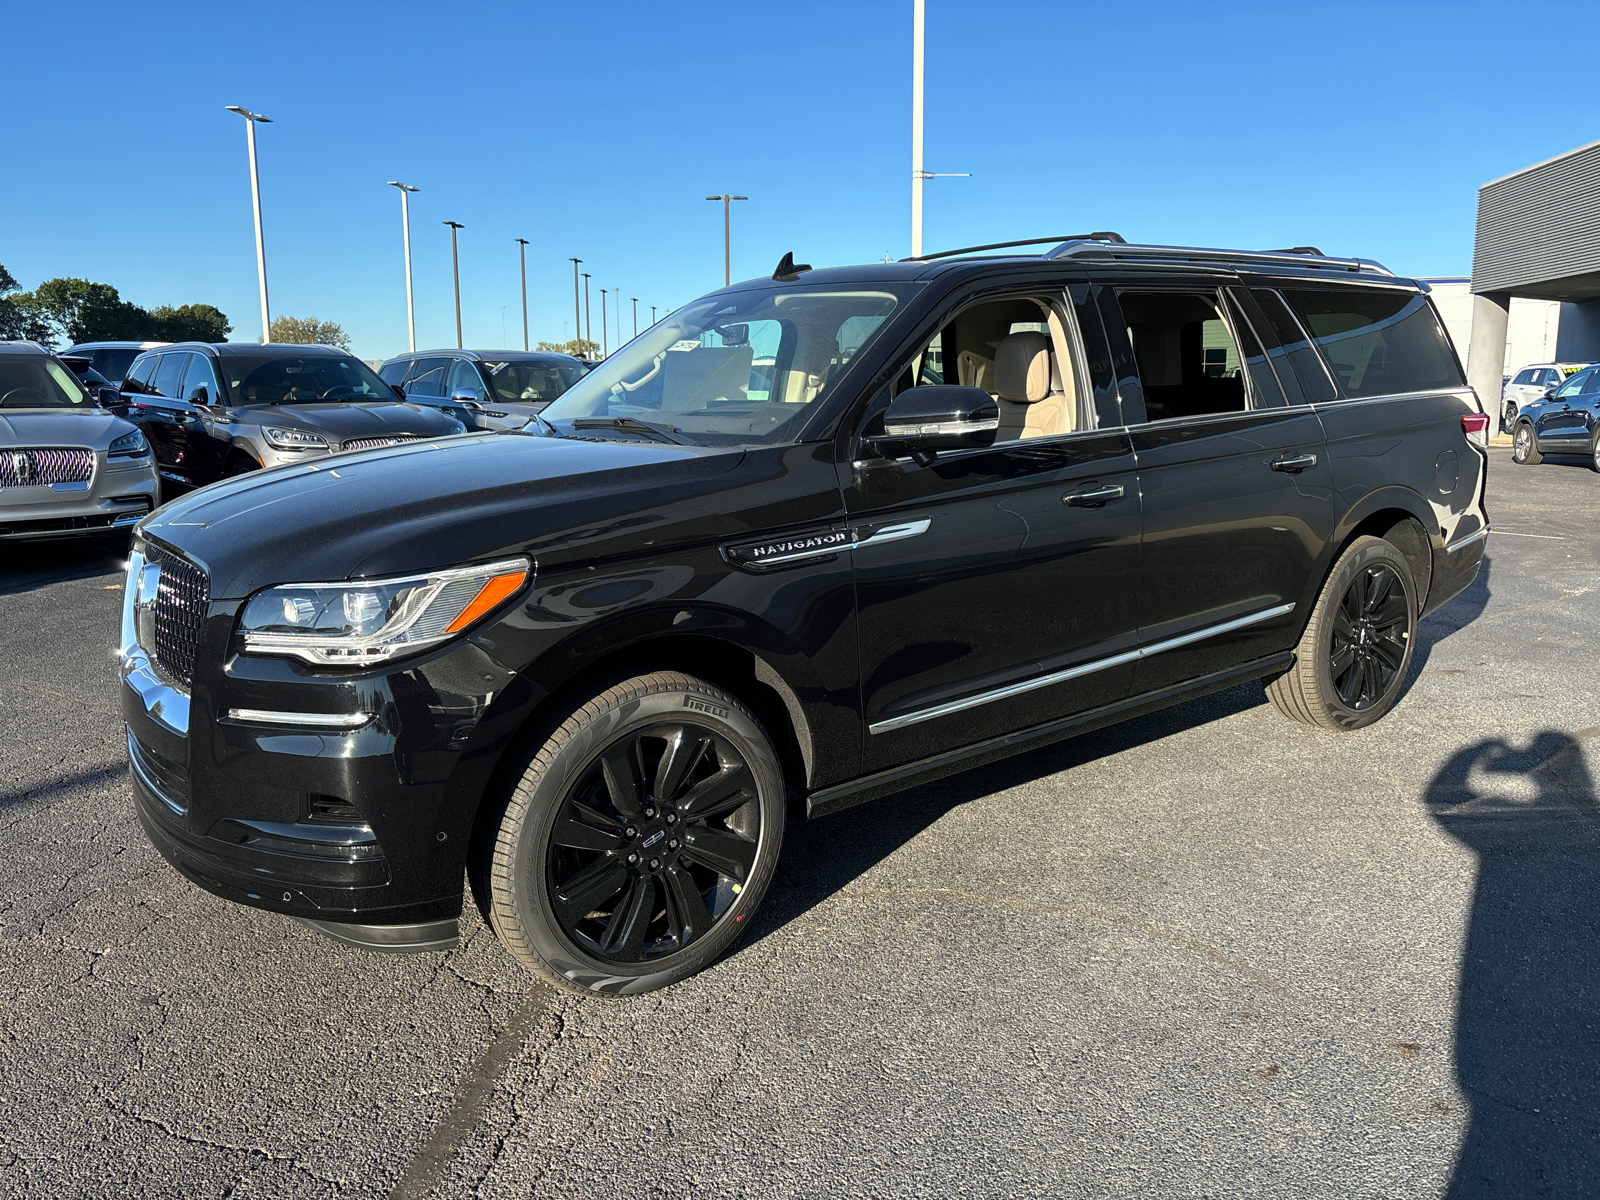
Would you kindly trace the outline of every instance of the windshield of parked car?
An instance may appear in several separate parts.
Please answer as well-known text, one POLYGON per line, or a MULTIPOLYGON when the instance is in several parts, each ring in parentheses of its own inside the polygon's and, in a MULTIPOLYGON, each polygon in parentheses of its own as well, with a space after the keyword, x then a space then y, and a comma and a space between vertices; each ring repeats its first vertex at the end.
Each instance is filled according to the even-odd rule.
POLYGON ((55 360, 36 355, 0 356, 0 408, 10 409, 33 408, 74 409, 91 409, 95 406, 67 369, 55 360))
POLYGON ((353 357, 284 354, 264 355, 245 354, 219 356, 235 405, 263 404, 286 405, 331 401, 364 402, 398 400, 395 392, 364 364, 353 357))
POLYGON ((672 428, 681 438, 706 445, 769 444, 791 440, 844 374, 848 366, 917 284, 864 287, 763 288, 708 296, 673 313, 595 367, 541 415, 558 435, 595 436, 595 419, 629 419, 672 428))
POLYGON ((578 364, 550 360, 494 361, 484 360, 480 364, 498 399, 507 402, 548 402, 562 396, 587 370, 578 364))

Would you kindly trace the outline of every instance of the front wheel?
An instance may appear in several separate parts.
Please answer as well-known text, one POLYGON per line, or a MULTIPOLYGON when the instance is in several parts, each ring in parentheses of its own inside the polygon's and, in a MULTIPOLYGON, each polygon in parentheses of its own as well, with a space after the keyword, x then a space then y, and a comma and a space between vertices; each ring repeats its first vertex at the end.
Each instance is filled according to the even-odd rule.
POLYGON ((1292 720, 1332 731, 1353 731, 1376 722, 1392 708, 1401 693, 1412 652, 1419 605, 1412 574, 1406 559, 1390 542, 1366 535, 1355 540, 1333 567, 1295 652, 1296 664, 1265 686, 1273 706, 1292 720))
POLYGON ((1542 456, 1536 446, 1531 423, 1524 421, 1516 426, 1513 435, 1513 461, 1520 465, 1536 465, 1541 462, 1542 456))
POLYGON ((747 926, 771 879, 781 848, 785 811, 783 774, 771 741, 753 713, 723 689, 686 675, 664 672, 634 678, 604 691, 571 714, 532 756, 506 804, 482 871, 487 913, 502 942, 526 968, 556 985, 583 993, 620 995, 646 992, 689 977, 725 953, 747 926))

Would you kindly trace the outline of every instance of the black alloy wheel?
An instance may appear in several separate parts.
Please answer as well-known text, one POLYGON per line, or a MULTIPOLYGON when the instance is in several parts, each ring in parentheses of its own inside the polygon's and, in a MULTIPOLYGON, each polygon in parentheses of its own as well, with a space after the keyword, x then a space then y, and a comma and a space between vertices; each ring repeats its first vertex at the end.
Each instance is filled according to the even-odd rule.
POLYGON ((726 916, 751 877, 760 839, 762 816, 754 776, 737 747, 708 727, 690 721, 648 726, 629 733, 608 746, 566 794, 550 833, 546 861, 546 884, 554 914, 568 937, 590 955, 607 963, 632 965, 673 955, 708 935, 726 916))
POLYGON ((469 864, 475 898, 503 944, 527 969, 556 986, 590 995, 637 995, 682 980, 711 964, 736 942, 765 894, 780 855, 787 801, 784 772, 770 738, 755 714, 730 692, 684 673, 662 671, 625 680, 595 695, 525 747, 526 757, 481 827, 469 864))
POLYGON ((1380 702, 1390 690, 1406 658, 1411 619, 1409 599, 1394 569, 1385 563, 1364 569, 1350 584, 1333 614, 1329 661, 1330 676, 1340 700, 1353 712, 1364 712, 1380 702))

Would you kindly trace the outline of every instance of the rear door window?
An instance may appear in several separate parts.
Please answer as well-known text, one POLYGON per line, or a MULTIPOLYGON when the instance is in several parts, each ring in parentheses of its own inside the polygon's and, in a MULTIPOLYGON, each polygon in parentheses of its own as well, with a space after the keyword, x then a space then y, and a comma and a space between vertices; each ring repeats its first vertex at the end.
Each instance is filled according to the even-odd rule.
POLYGON ((411 365, 412 360, 401 360, 386 364, 380 369, 379 374, 383 381, 392 385, 403 384, 408 369, 411 365))
POLYGON ((407 393, 414 393, 420 396, 441 397, 445 395, 444 383, 445 375, 451 360, 441 357, 419 360, 405 386, 407 393))
POLYGON ((180 382, 189 357, 187 353, 179 352, 164 354, 151 382, 151 389, 155 394, 166 397, 178 397, 180 382))
POLYGON ((1281 367, 1286 361, 1308 403, 1334 400, 1338 394, 1309 339, 1278 293, 1269 289, 1251 288, 1251 294, 1264 315, 1276 345, 1267 347, 1269 355, 1281 367))
POLYGON ((1512 382, 1517 385, 1530 385, 1536 382, 1535 378, 1536 372, 1531 369, 1525 369, 1518 373, 1512 382))
POLYGON ((1425 296, 1412 292, 1353 287, 1321 290, 1286 288, 1282 292, 1311 334, 1348 397, 1362 398, 1464 386, 1464 378, 1435 313, 1425 296))

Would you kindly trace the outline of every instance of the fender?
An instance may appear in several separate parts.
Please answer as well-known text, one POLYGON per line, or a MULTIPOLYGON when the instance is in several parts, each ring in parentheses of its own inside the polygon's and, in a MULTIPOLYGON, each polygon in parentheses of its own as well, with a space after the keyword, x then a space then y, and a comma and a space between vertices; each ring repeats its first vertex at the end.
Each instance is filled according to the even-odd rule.
POLYGON ((1388 485, 1370 492, 1348 509, 1339 520, 1332 539, 1335 546, 1343 544, 1354 530, 1368 518, 1384 509, 1398 509, 1416 518, 1427 532, 1434 549, 1443 549, 1444 535, 1436 513, 1432 505, 1416 491, 1402 485, 1388 485))

